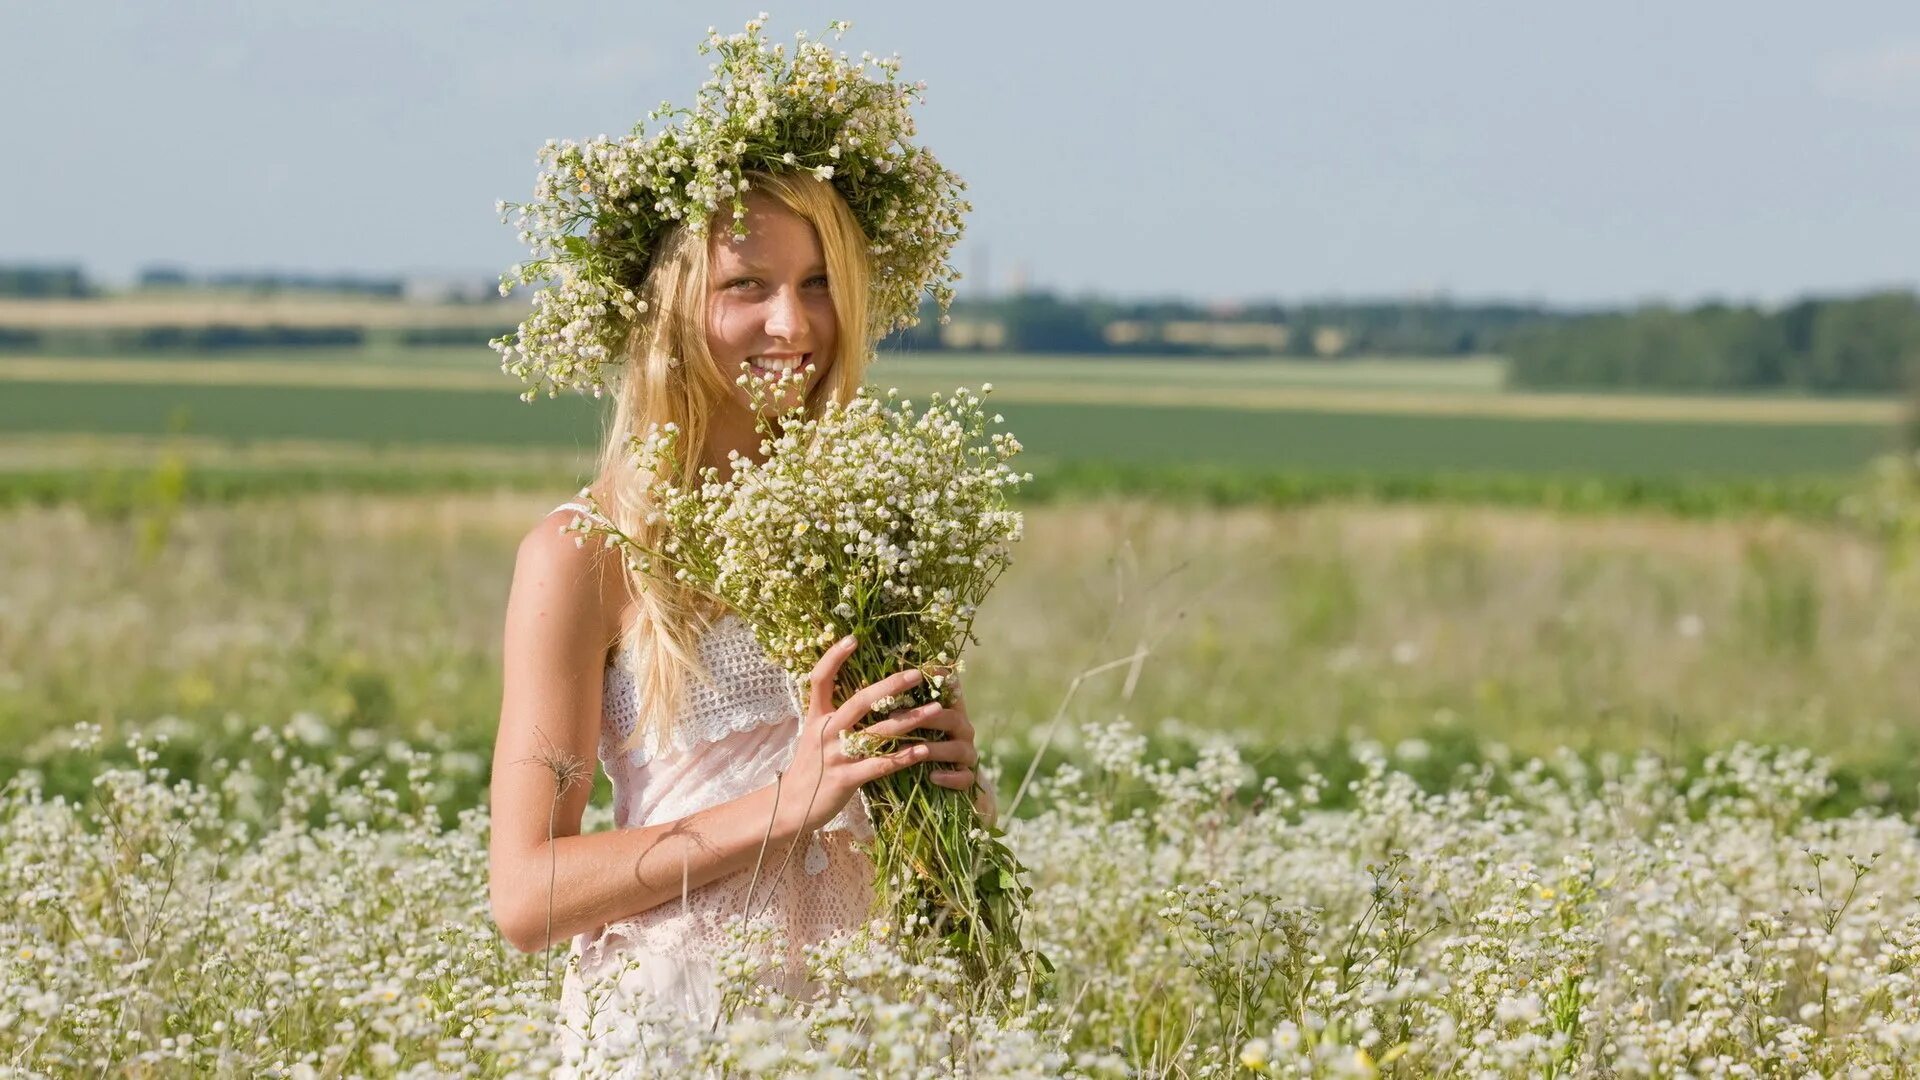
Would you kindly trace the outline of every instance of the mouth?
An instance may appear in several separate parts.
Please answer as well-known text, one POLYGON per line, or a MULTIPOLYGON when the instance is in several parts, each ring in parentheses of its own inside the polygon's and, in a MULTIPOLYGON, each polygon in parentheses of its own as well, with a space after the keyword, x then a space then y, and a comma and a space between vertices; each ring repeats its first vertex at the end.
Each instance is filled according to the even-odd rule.
POLYGON ((778 378, 798 370, 810 362, 814 354, 810 352, 805 353, 759 354, 746 357, 755 375, 764 379, 778 378))

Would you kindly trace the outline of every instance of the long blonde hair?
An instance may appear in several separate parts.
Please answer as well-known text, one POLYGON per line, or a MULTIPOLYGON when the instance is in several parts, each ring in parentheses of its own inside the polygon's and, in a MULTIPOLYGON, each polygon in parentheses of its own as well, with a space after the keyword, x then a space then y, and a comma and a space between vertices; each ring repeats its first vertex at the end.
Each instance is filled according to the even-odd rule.
MULTIPOLYGON (((695 483, 711 415, 734 394, 734 383, 717 370, 707 347, 708 231, 683 225, 666 234, 640 291, 648 312, 630 332, 594 485, 603 495, 600 508, 618 528, 650 549, 658 550, 664 528, 649 523, 651 475, 636 468, 629 455, 629 438, 670 422, 681 430, 680 484, 695 483)), ((838 330, 836 348, 823 377, 808 395, 808 411, 816 415, 826 403, 850 401, 865 377, 881 329, 874 325, 869 298, 871 271, 868 239, 845 201, 830 184, 803 173, 747 173, 751 191, 767 195, 812 225, 822 248, 838 330)), ((681 584, 628 570, 622 574, 638 610, 613 643, 619 650, 633 650, 638 714, 630 747, 656 726, 661 738, 669 737, 690 677, 709 677, 699 659, 699 640, 722 609, 681 584)), ((712 218, 711 229, 730 228, 723 214, 712 218)))

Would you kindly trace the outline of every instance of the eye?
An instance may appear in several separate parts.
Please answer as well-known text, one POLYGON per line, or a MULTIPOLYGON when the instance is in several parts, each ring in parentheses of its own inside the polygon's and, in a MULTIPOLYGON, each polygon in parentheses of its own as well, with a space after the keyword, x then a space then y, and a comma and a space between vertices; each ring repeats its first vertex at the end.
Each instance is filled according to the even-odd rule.
POLYGON ((728 281, 724 287, 729 290, 738 290, 757 286, 759 283, 758 279, 750 277, 740 277, 728 281))
POLYGON ((806 283, 808 286, 824 288, 829 284, 827 276, 822 274, 808 279, 806 283))

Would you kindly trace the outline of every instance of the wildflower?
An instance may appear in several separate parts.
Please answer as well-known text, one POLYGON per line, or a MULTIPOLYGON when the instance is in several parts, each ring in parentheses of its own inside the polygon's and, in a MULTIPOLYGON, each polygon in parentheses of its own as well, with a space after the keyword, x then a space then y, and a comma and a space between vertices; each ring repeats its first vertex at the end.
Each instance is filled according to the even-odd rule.
POLYGON ((724 207, 743 236, 749 171, 801 168, 841 189, 876 253, 870 300, 878 322, 893 329, 917 325, 922 295, 930 296, 944 314, 959 276, 948 258, 970 208, 964 182, 915 142, 912 109, 924 87, 900 82, 895 64, 860 64, 824 43, 799 34, 791 51, 767 48, 761 36, 764 20, 752 20, 741 35, 709 34, 699 51, 718 56, 691 109, 662 105, 621 137, 548 141, 539 151, 533 202, 495 204, 504 224, 510 218, 534 257, 511 265, 499 284, 503 296, 520 286, 537 284, 532 311, 511 334, 490 341, 505 371, 526 381, 524 400, 566 389, 597 393, 606 390, 603 368, 618 361, 626 335, 647 309, 634 295, 666 230, 682 224, 704 230, 724 207))

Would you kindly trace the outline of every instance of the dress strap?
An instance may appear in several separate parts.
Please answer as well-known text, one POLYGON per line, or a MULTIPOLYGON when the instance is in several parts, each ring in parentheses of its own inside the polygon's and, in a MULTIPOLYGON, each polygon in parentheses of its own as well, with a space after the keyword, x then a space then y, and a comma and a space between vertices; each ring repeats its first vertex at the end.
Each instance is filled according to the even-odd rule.
MULTIPOLYGON (((571 500, 560 504, 547 513, 551 514, 563 510, 573 510, 596 522, 607 522, 606 518, 592 509, 584 502, 571 500)), ((591 489, 587 487, 583 487, 576 495, 585 496, 591 489)))

